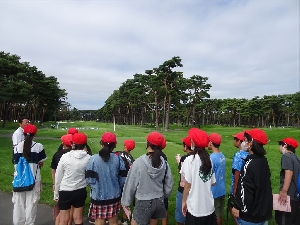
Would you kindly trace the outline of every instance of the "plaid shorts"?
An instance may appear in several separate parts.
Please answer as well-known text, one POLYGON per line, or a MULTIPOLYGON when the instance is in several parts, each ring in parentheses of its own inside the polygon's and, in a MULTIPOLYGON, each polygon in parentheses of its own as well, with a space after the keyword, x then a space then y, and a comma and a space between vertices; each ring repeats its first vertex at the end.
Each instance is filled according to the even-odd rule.
POLYGON ((92 203, 90 203, 89 214, 88 212, 88 217, 92 219, 106 219, 111 218, 117 215, 120 211, 120 201, 117 202, 112 204, 104 205, 96 205, 92 203))

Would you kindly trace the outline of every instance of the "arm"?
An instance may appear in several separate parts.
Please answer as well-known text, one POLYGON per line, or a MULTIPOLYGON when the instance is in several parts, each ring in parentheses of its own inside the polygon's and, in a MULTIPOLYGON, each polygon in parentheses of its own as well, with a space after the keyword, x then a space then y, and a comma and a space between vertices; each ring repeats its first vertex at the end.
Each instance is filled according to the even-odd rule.
POLYGON ((91 157, 88 162, 85 169, 85 176, 87 184, 90 185, 96 184, 97 181, 99 181, 99 177, 95 167, 95 161, 93 157, 91 157))
POLYGON ((239 179, 240 173, 241 172, 237 170, 233 170, 235 171, 234 174, 234 183, 233 192, 233 196, 235 196, 236 192, 239 179))
POLYGON ((186 181, 185 182, 183 194, 182 203, 182 212, 185 217, 186 215, 187 209, 187 205, 186 202, 188 194, 191 188, 191 184, 186 181))
POLYGON ((170 167, 166 161, 165 162, 167 165, 167 171, 165 181, 164 188, 163 192, 164 190, 164 197, 167 198, 170 196, 174 185, 174 182, 170 167))
POLYGON ((55 181, 54 196, 54 200, 58 200, 59 198, 60 183, 61 183, 64 173, 63 162, 64 164, 64 158, 62 155, 62 157, 58 164, 55 175, 55 181))
POLYGON ((56 170, 54 169, 52 169, 51 171, 52 181, 52 185, 53 183, 52 187, 52 191, 54 192, 55 186, 54 187, 55 183, 55 174, 56 170))
POLYGON ((287 197, 287 193, 288 189, 289 189, 293 174, 293 171, 287 170, 285 170, 285 176, 283 185, 282 190, 281 190, 279 195, 278 202, 281 204, 285 204, 286 202, 287 197))
POLYGON ((123 190, 121 201, 121 204, 124 206, 130 206, 133 202, 137 188, 138 185, 140 180, 140 165, 139 165, 136 160, 132 165, 128 173, 123 190))

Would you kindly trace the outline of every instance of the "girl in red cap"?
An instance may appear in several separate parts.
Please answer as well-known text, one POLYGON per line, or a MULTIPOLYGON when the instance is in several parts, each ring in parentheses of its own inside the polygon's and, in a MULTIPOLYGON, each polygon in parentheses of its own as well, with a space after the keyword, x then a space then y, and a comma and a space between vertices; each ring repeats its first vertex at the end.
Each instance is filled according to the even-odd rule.
POLYGON ((211 189, 211 185, 215 185, 216 180, 209 154, 208 153, 205 148, 208 146, 209 140, 207 133, 203 131, 196 128, 191 128, 188 133, 191 140, 191 149, 194 149, 192 155, 188 156, 183 163, 180 173, 184 176, 185 180, 182 202, 182 212, 186 219, 185 224, 188 225, 204 224, 207 225, 216 225, 216 216, 214 210, 214 200, 211 189))
POLYGON ((35 178, 35 185, 32 191, 17 192, 13 192, 12 202, 14 203, 13 216, 13 224, 34 224, 36 216, 38 200, 40 199, 41 183, 41 178, 40 169, 43 163, 47 159, 44 149, 43 145, 32 140, 36 134, 37 130, 36 126, 31 124, 27 124, 24 128, 24 134, 25 140, 19 143, 14 149, 14 154, 13 159, 15 166, 18 162, 20 157, 23 156, 29 163, 32 173, 35 178))
POLYGON ((251 224, 262 225, 266 223, 272 217, 273 201, 271 182, 270 178, 271 176, 269 165, 265 156, 266 152, 263 146, 269 141, 264 131, 257 129, 253 129, 245 132, 244 135, 245 147, 250 154, 246 159, 245 165, 241 171, 239 180, 235 196, 233 200, 232 214, 237 218, 238 225, 247 225, 251 224))
POLYGON ((120 211, 120 207, 121 191, 124 184, 127 173, 124 162, 120 157, 116 155, 113 151, 116 146, 116 135, 111 132, 106 132, 102 135, 100 143, 102 147, 98 154, 94 154, 89 161, 86 167, 86 179, 87 183, 91 186, 91 200, 89 212, 88 217, 95 220, 95 224, 98 225, 105 224, 105 220, 108 220, 109 224, 114 225, 118 225, 118 214, 120 211))
POLYGON ((293 224, 299 224, 300 220, 300 215, 299 208, 300 204, 299 200, 299 196, 297 196, 297 188, 298 176, 300 169, 300 159, 295 153, 296 149, 298 146, 298 141, 292 138, 288 137, 283 139, 284 140, 279 141, 279 150, 282 155, 281 160, 280 183, 279 204, 287 204, 287 196, 290 196, 290 200, 291 212, 275 211, 275 220, 278 225, 293 224))
POLYGON ((150 222, 155 223, 157 219, 161 219, 166 217, 166 209, 164 203, 164 198, 168 198, 170 196, 174 183, 170 167, 166 161, 162 157, 160 152, 165 143, 165 138, 158 132, 151 132, 147 137, 147 143, 146 145, 147 153, 137 158, 130 168, 125 184, 121 201, 122 204, 126 210, 130 210, 129 207, 136 198, 135 208, 134 206, 132 221, 131 224, 134 225, 150 224, 150 222))

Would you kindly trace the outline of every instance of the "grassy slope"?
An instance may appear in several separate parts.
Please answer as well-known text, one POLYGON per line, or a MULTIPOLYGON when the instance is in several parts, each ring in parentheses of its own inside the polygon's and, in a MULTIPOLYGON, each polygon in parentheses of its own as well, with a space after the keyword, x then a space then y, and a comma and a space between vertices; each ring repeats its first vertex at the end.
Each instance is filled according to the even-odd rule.
MULTIPOLYGON (((52 205, 54 204, 52 190, 51 170, 50 165, 52 157, 60 143, 60 136, 66 133, 66 129, 73 126, 78 127, 85 128, 80 131, 86 133, 89 139, 89 144, 94 154, 97 153, 100 147, 99 143, 101 135, 106 131, 113 131, 113 125, 93 122, 78 122, 76 123, 62 124, 58 130, 54 129, 49 129, 50 124, 44 124, 44 126, 39 128, 37 136, 35 140, 43 144, 48 158, 46 161, 42 170, 42 178, 44 186, 40 202, 52 205)), ((174 220, 175 200, 179 177, 175 157, 177 153, 183 154, 181 139, 187 135, 188 127, 184 127, 173 125, 168 133, 161 131, 165 136, 167 140, 167 146, 164 151, 168 158, 175 181, 175 185, 171 196, 169 200, 169 224, 176 224, 174 220)), ((279 185, 280 157, 277 141, 287 136, 291 136, 297 139, 298 137, 296 129, 288 129, 277 128, 273 129, 265 129, 270 141, 266 146, 267 156, 272 174, 271 180, 274 193, 278 193, 279 185)), ((141 128, 137 126, 116 125, 116 132, 118 144, 116 150, 122 150, 123 144, 123 140, 130 138, 136 140, 136 147, 132 152, 133 157, 136 158, 145 153, 145 137, 149 132, 155 130, 152 126, 141 128)), ((216 132, 222 135, 223 140, 220 149, 226 157, 227 163, 226 175, 227 191, 229 191, 231 179, 230 171, 232 158, 237 149, 234 148, 232 134, 242 131, 244 128, 236 128, 216 126, 207 126, 201 128, 209 133, 216 132)), ((11 161, 11 135, 0 136, 1 143, 0 150, 0 190, 8 192, 11 192, 11 187, 13 168, 11 161)), ((15 123, 8 123, 5 129, 0 128, 0 135, 10 134, 19 126, 15 123)), ((226 222, 226 210, 224 216, 224 222, 226 222)), ((233 223, 229 215, 229 224, 233 223)), ((268 224, 275 224, 274 219, 268 224)), ((87 204, 86 211, 87 211, 89 198, 87 204)))

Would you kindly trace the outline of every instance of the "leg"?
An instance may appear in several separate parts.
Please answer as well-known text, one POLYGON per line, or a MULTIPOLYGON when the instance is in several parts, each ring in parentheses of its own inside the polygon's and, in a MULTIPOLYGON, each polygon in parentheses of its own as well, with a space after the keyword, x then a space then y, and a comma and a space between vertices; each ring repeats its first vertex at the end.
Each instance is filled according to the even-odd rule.
POLYGON ((70 218, 68 222, 68 225, 72 225, 73 220, 74 208, 75 207, 71 206, 70 213, 70 217, 68 218, 70 218))
POLYGON ((95 220, 95 225, 105 225, 106 224, 105 219, 101 219, 97 218, 95 220))
POLYGON ((217 225, 222 225, 222 217, 217 217, 217 225))
POLYGON ((14 205, 13 212, 13 224, 16 225, 22 224, 24 225, 26 220, 25 213, 25 202, 26 196, 25 192, 14 192, 13 194, 12 201, 14 205))
POLYGON ((55 225, 59 225, 60 221, 60 214, 58 214, 55 220, 55 225))
POLYGON ((136 221, 133 219, 131 221, 131 225, 138 225, 136 221))
MULTIPOLYGON (((83 222, 83 207, 78 207, 80 208, 74 208, 73 213, 73 217, 75 225, 76 224, 82 224, 83 222)), ((72 210, 72 207, 71 208, 72 210)))
POLYGON ((70 209, 66 210, 60 210, 60 220, 59 225, 64 225, 68 224, 68 222, 70 218, 69 219, 70 213, 70 209))
POLYGON ((118 219, 117 215, 115 216, 114 216, 108 219, 109 225, 118 225, 118 219))
POLYGON ((162 225, 167 225, 168 223, 168 213, 166 210, 166 217, 164 218, 162 218, 162 225))
POLYGON ((157 225, 158 223, 158 219, 152 219, 151 217, 150 221, 150 225, 157 225))
POLYGON ((26 217, 26 225, 32 224, 33 225, 35 222, 37 210, 37 205, 40 198, 40 182, 36 182, 34 187, 33 190, 24 192, 26 193, 25 211, 26 217))

